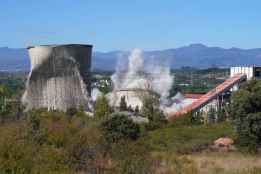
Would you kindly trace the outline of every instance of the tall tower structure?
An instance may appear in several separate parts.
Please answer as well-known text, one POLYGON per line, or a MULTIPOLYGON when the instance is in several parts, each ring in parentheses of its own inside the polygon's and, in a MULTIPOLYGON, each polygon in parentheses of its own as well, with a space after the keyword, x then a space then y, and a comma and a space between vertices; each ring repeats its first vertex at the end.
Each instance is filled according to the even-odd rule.
POLYGON ((69 44, 71 45, 44 45, 27 47, 31 64, 31 69, 27 80, 26 89, 21 102, 26 106, 26 110, 43 108, 47 108, 49 110, 58 110, 65 111, 70 108, 78 108, 82 105, 86 110, 90 110, 89 102, 90 104, 90 73, 91 63, 92 45, 69 44))

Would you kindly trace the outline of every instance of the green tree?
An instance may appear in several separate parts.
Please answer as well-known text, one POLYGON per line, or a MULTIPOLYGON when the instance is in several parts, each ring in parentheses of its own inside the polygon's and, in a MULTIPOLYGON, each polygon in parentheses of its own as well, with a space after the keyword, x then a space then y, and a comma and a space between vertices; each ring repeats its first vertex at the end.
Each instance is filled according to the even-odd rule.
POLYGON ((123 139, 127 139, 136 140, 140 135, 140 130, 139 125, 135 123, 124 115, 120 114, 114 114, 112 117, 102 123, 102 129, 106 138, 108 142, 113 143, 117 142, 123 139))
POLYGON ((12 93, 10 89, 6 86, 4 85, 0 85, 0 96, 10 97, 12 93))
POLYGON ((207 114, 208 122, 209 123, 211 124, 216 122, 217 118, 216 120, 216 115, 217 113, 215 108, 211 106, 207 114))
POLYGON ((191 119, 191 124, 194 125, 199 125, 204 123, 204 119, 203 112, 202 111, 192 112, 193 111, 187 113, 189 118, 191 119))
POLYGON ((127 111, 131 112, 135 112, 134 111, 131 105, 129 105, 127 109, 127 111))
POLYGON ((136 141, 121 141, 121 142, 113 144, 112 149, 112 154, 113 158, 117 161, 117 166, 115 171, 113 172, 116 174, 145 174, 154 173, 152 166, 153 162, 153 158, 150 154, 149 148, 147 146, 136 141))
POLYGON ((182 126, 183 128, 183 126, 200 125, 204 123, 204 119, 202 113, 203 112, 197 111, 199 112, 195 112, 189 111, 191 112, 188 112, 175 118, 171 124, 172 125, 178 127, 182 126))
POLYGON ((127 111, 128 110, 126 101, 126 97, 124 96, 122 96, 120 100, 120 111, 127 111))
POLYGON ((231 103, 230 114, 236 127, 236 128, 238 135, 238 140, 241 145, 250 147, 253 149, 252 147, 256 147, 261 145, 261 138, 260 140, 261 131, 260 133, 261 127, 261 81, 257 80, 252 80, 248 82, 247 82, 236 92, 232 95, 232 99, 231 103))
POLYGON ((101 96, 99 96, 96 101, 94 107, 94 116, 98 118, 104 118, 108 117, 111 112, 111 107, 110 109, 109 103, 105 96, 103 95, 101 96))
POLYGON ((143 99, 143 105, 141 111, 141 116, 145 117, 149 119, 149 123, 147 126, 148 129, 151 130, 156 129, 161 127, 167 123, 167 121, 163 112, 159 108, 159 101, 156 97, 150 96, 145 96, 143 99))
POLYGON ((138 115, 139 113, 139 106, 136 106, 134 110, 135 115, 138 115))
POLYGON ((223 107, 218 109, 217 114, 217 122, 222 122, 226 120, 227 115, 225 114, 227 114, 227 110, 229 106, 223 106, 223 107))
POLYGON ((75 108, 69 108, 68 110, 67 108, 66 115, 67 115, 71 117, 77 114, 78 110, 75 108))
POLYGON ((4 116, 5 118, 7 114, 11 112, 11 107, 10 103, 8 103, 7 99, 11 97, 12 94, 10 89, 6 86, 4 85, 0 85, 0 115, 3 122, 4 116))
POLYGON ((159 101, 153 97, 151 96, 144 96, 142 100, 143 100, 143 104, 141 110, 141 116, 146 117, 150 120, 153 120, 154 114, 156 109, 157 111, 159 107, 159 101))

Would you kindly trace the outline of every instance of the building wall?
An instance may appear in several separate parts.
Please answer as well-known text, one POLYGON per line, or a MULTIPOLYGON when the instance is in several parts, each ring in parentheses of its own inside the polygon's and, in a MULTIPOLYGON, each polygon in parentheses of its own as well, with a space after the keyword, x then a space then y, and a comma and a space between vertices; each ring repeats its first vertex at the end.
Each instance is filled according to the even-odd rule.
POLYGON ((127 106, 131 106, 134 110, 137 105, 140 109, 141 108, 143 104, 142 101, 142 97, 135 91, 119 91, 121 92, 117 92, 115 100, 115 106, 119 107, 120 105, 121 97, 125 96, 125 100, 127 104, 127 106))
POLYGON ((231 67, 230 70, 230 77, 232 77, 237 74, 245 74, 247 75, 247 79, 249 80, 253 78, 254 76, 254 67, 252 66, 248 67, 231 67))
POLYGON ((159 96, 150 91, 148 91, 141 89, 123 89, 125 90, 120 90, 114 91, 107 96, 110 102, 110 105, 115 107, 119 107, 120 106, 120 102, 122 97, 125 97, 125 100, 127 104, 127 106, 131 106, 133 110, 137 106, 141 109, 143 105, 143 101, 144 97, 150 96, 153 97, 157 97, 155 98, 159 100, 159 96))

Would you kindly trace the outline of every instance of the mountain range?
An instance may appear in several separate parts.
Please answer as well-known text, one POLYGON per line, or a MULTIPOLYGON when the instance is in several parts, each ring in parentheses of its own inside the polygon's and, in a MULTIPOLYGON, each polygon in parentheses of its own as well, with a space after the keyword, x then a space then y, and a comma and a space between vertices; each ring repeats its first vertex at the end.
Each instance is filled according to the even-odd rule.
MULTIPOLYGON (((217 47, 211 47, 201 44, 192 44, 184 47, 162 50, 148 51, 144 51, 144 56, 146 60, 150 60, 152 58, 158 60, 163 60, 169 64, 172 69, 176 69, 181 67, 188 66, 198 68, 206 68, 215 66, 220 67, 238 66, 240 65, 244 66, 249 65, 261 65, 261 48, 249 49, 232 48, 228 49, 217 47)), ((0 50, 0 71, 28 71, 30 67, 30 64, 27 52, 27 50, 23 48, 14 48, 2 47, 0 50)), ((114 51, 110 52, 94 52, 92 58, 92 65, 93 69, 104 70, 114 70, 116 66, 119 59, 127 60, 129 53, 128 51, 114 51)))

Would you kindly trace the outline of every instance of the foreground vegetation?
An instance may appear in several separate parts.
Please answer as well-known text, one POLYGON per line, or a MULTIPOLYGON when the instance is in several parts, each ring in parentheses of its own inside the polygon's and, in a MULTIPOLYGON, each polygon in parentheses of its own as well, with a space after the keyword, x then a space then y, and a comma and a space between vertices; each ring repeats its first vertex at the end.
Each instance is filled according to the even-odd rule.
POLYGON ((1 173, 60 173, 120 173, 118 174, 127 173, 143 174, 150 173, 186 173, 190 174, 209 173, 235 173, 233 165, 229 167, 225 162, 221 163, 217 161, 228 161, 232 160, 240 162, 238 156, 242 157, 241 161, 246 161, 251 160, 256 162, 237 169, 238 171, 243 173, 247 170, 251 173, 256 173, 261 170, 255 164, 260 163, 258 156, 248 155, 242 155, 241 152, 233 152, 226 154, 222 152, 210 152, 204 145, 212 142, 216 139, 222 136, 232 137, 236 136, 233 128, 230 123, 221 123, 210 125, 196 125, 186 126, 169 124, 166 128, 159 129, 147 132, 134 125, 125 127, 130 123, 124 124, 124 117, 120 120, 122 124, 114 124, 115 129, 107 131, 108 123, 111 123, 109 118, 104 120, 89 118, 78 113, 73 116, 60 112, 33 111, 27 114, 26 118, 12 122, 3 123, 0 127, 0 169, 1 173), (125 128, 124 131, 119 130, 119 126, 125 128), (118 129, 118 133, 112 131, 118 129))
MULTIPOLYGON (((15 87, 7 83, 0 85, 0 174, 53 174, 57 173, 74 174, 92 173, 125 174, 246 174, 256 174, 261 173, 260 141, 261 81, 252 81, 242 86, 239 91, 233 94, 231 103, 228 107, 230 116, 223 119, 212 121, 207 124, 197 119, 192 115, 188 114, 178 118, 171 123, 167 123, 156 102, 151 99, 144 100, 144 107, 134 112, 150 120, 149 124, 139 124, 135 123, 120 112, 119 113, 110 107, 104 96, 100 97, 95 104, 94 118, 90 116, 81 109, 69 109, 66 113, 57 111, 48 112, 44 109, 25 112, 19 103, 12 101, 21 94, 22 87, 15 87), (210 148, 214 140, 221 137, 228 137, 235 140, 235 149, 231 151, 218 151, 210 148)), ((129 110, 123 100, 119 111, 129 110)))

